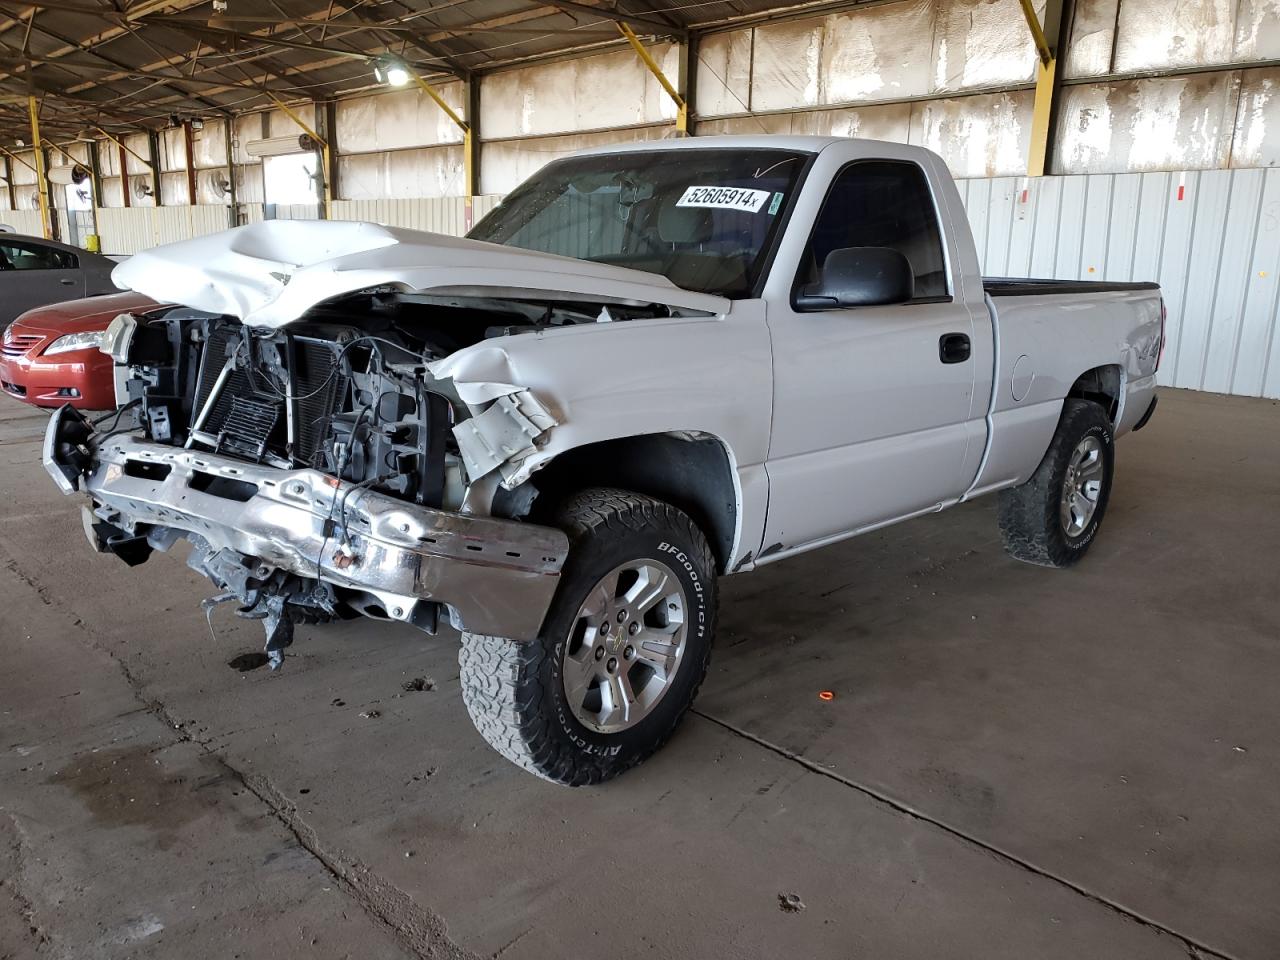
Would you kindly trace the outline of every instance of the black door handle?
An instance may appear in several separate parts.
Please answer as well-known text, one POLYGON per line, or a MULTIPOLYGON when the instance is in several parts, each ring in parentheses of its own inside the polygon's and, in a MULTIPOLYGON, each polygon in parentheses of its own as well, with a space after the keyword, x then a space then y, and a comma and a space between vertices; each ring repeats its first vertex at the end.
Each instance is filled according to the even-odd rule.
POLYGON ((960 363, 969 360, 971 353, 971 343, 968 335, 961 333, 949 333, 941 336, 939 343, 939 356, 942 363, 947 364, 960 363))
POLYGON ((59 282, 63 285, 72 285, 74 282, 74 280, 67 278, 62 278, 59 282))

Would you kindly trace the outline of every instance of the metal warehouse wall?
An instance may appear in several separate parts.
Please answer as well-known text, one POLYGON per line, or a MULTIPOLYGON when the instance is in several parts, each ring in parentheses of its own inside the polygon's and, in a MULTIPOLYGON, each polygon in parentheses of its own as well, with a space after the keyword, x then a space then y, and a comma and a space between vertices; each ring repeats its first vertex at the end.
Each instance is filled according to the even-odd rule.
MULTIPOLYGON (((132 254, 159 244, 219 232, 229 226, 229 210, 227 206, 201 205, 169 207, 142 207, 126 209, 99 209, 97 213, 102 249, 107 254, 132 254)), ((467 231, 466 199, 460 196, 406 200, 332 201, 329 218, 336 220, 365 221, 459 236, 467 231)), ((318 205, 276 206, 274 212, 277 219, 316 219, 319 215, 318 205)), ((240 223, 259 222, 266 216, 262 203, 239 204, 238 217, 240 223)), ((501 197, 479 196, 472 199, 471 219, 476 221, 496 205, 501 197)), ((39 214, 20 210, 16 215, 25 219, 12 224, 18 229, 39 232, 39 214)))
POLYGON ((1115 280, 1158 280, 1168 309, 1167 342, 1159 379, 1165 385, 1249 396, 1280 398, 1280 169, 973 180, 959 182, 985 274, 992 275, 1115 280))

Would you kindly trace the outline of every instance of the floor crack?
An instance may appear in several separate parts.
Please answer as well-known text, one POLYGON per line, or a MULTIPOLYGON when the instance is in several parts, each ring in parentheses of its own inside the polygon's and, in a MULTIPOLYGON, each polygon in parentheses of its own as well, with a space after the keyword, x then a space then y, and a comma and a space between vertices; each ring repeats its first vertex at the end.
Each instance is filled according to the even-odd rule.
POLYGON ((213 748, 212 741, 198 738, 159 700, 146 694, 144 685, 125 661, 116 655, 94 632, 91 626, 69 609, 36 579, 21 569, 15 558, 2 555, 3 566, 44 604, 68 618, 84 640, 93 649, 107 656, 118 668, 138 703, 176 733, 176 741, 193 744, 253 793, 335 881, 375 922, 387 928, 401 946, 423 960, 475 960, 476 956, 450 941, 443 919, 419 906, 411 896, 358 860, 326 850, 314 828, 300 815, 290 800, 263 775, 243 773, 213 748))
POLYGON ((1067 888, 1074 893, 1126 919, 1178 940, 1193 960, 1238 960, 1233 954, 1206 945, 1187 935, 1178 932, 1136 911, 1026 860, 1006 850, 935 818, 889 795, 851 779, 734 724, 693 707, 691 713, 808 770, 867 796, 877 803, 918 821, 925 823, 1016 867, 1067 888))

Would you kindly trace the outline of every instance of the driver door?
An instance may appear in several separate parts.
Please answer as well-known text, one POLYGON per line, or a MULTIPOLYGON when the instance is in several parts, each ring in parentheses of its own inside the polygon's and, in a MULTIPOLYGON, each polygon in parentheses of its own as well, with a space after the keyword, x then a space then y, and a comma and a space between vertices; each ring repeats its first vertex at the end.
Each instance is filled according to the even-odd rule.
POLYGON ((4 305, 0 322, 6 324, 27 310, 35 307, 85 297, 85 279, 74 254, 36 241, 2 239, 0 243, 0 300, 4 305))
POLYGON ((816 280, 830 250, 849 247, 887 247, 905 254, 914 274, 914 297, 907 302, 851 308, 797 309, 794 291, 790 303, 770 300, 768 317, 774 357, 774 409, 768 462, 770 497, 761 561, 958 500, 976 474, 985 439, 985 397, 975 402, 975 358, 963 349, 974 335, 974 317, 955 291, 930 182, 919 165, 905 160, 868 159, 851 162, 839 171, 820 210, 794 282, 797 288, 816 280))

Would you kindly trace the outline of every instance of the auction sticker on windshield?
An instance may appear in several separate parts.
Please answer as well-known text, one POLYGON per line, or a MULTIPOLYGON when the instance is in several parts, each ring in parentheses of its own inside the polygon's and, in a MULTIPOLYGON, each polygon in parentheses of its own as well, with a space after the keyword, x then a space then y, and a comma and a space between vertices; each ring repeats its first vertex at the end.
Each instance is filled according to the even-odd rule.
POLYGON ((730 209, 754 213, 761 209, 770 196, 770 191, 745 188, 705 186, 689 186, 677 202, 676 207, 689 207, 730 209))

